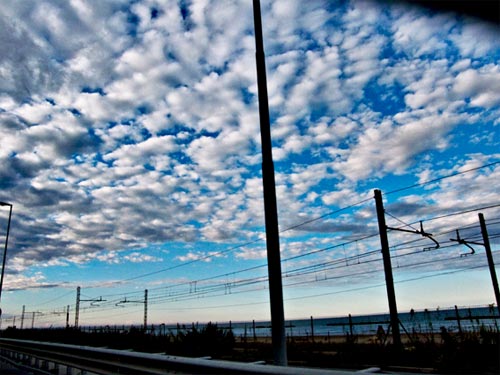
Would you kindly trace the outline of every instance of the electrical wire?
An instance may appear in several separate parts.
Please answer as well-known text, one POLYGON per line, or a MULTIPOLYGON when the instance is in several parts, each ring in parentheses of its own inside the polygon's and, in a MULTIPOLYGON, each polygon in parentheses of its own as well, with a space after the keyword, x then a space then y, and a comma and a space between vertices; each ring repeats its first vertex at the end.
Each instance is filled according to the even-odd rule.
POLYGON ((442 180, 461 175, 471 172, 490 167, 495 165, 500 164, 500 160, 477 167, 462 171, 453 173, 448 175, 418 183, 404 187, 400 188, 384 193, 384 195, 388 195, 418 187, 437 182, 442 180))
MULTIPOLYGON (((130 281, 168 271, 200 261, 219 256, 249 245, 262 241, 262 239, 257 239, 252 241, 242 244, 214 253, 177 265, 160 270, 140 275, 117 282, 120 283, 130 281)), ((367 236, 358 238, 354 240, 318 249, 287 258, 282 260, 282 262, 289 262, 307 256, 330 250, 356 242, 377 236, 377 234, 373 234, 367 236)), ((455 173, 435 179, 395 190, 384 194, 388 195, 408 189, 439 181, 445 179, 495 165, 500 163, 500 161, 498 161, 475 168, 455 173)), ((346 210, 358 206, 371 200, 373 198, 369 198, 356 203, 320 216, 289 227, 282 230, 281 233, 292 230, 322 219, 326 217, 346 210)), ((426 222, 486 209, 500 207, 500 204, 491 204, 491 205, 464 210, 459 212, 451 213, 426 219, 426 222)), ((242 270, 231 272, 194 281, 194 283, 212 280, 222 277, 234 276, 236 274, 265 267, 265 265, 261 265, 242 270)), ((317 268, 327 266, 328 262, 312 265, 297 269, 288 271, 289 276, 293 273, 300 274, 300 272, 317 272, 317 268)), ((64 297, 73 292, 69 292, 64 295, 42 303, 47 304, 64 297)), ((342 259, 330 261, 330 266, 345 261, 342 259)), ((389 214, 392 217, 404 224, 410 226, 399 219, 389 214)), ((180 285, 185 285, 193 283, 193 281, 188 281, 180 285)), ((398 251, 404 250, 405 248, 398 247, 398 251)), ((352 257, 359 260, 360 255, 352 257)), ((392 245, 393 248, 397 247, 402 245, 392 245)), ((377 253, 381 250, 376 250, 372 253, 377 253)), ((487 223, 490 224, 496 224, 499 222, 487 223)), ((495 234, 493 238, 499 237, 495 234)), ((471 227, 476 228, 477 224, 471 227)), ((368 255, 360 254, 363 257, 368 255)), ((156 289, 159 291, 162 287, 156 289)), ((131 295, 128 292, 126 296, 131 295)), ((251 281, 247 279, 247 283, 251 281)), ((263 279, 259 279, 259 283, 263 279)), ((498 221, 498 218, 493 219, 498 221)))

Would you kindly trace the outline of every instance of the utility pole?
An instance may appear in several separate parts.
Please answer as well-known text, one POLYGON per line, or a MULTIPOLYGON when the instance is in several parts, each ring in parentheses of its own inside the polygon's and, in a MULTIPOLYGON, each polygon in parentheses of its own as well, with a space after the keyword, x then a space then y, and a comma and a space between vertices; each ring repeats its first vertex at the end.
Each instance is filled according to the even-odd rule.
POLYGON ((385 220, 385 212, 383 204, 382 194, 379 189, 374 190, 379 230, 382 251, 387 291, 390 314, 390 318, 393 338, 393 343, 395 347, 401 347, 401 338, 399 326, 399 321, 396 301, 392 269, 387 232, 387 226, 385 220))
POLYGON ((269 285, 271 312, 272 342, 275 365, 287 366, 286 337, 284 315, 282 281, 279 236, 274 167, 272 156, 272 149, 266 72, 264 48, 262 30, 261 9, 259 0, 253 0, 254 25, 255 33, 257 78, 259 107, 260 127, 261 137, 264 204, 269 285))
MULTIPOLYGON (((9 236, 11 223, 13 205, 9 203, 4 202, 0 202, 0 206, 8 206, 9 208, 9 212, 7 228, 4 249, 2 263, 0 278, 0 302, 1 300, 1 296, 3 288, 3 284, 5 268, 6 265, 7 253, 9 236)), ((0 307, 0 318, 2 314, 2 309, 0 307)))
POLYGON ((32 329, 34 328, 35 316, 36 312, 32 312, 32 323, 31 327, 32 329))
MULTIPOLYGON (((137 304, 139 303, 144 304, 144 322, 143 329, 145 333, 147 329, 147 324, 148 304, 148 291, 146 288, 144 294, 144 299, 142 300, 129 300, 125 297, 123 300, 116 303, 115 306, 121 306, 121 305, 130 303, 137 304)), ((95 300, 99 302, 102 301, 102 297, 98 300, 95 300)))
POLYGON ((144 300, 144 333, 146 333, 147 329, 147 323, 148 305, 148 291, 149 290, 145 289, 144 300))
POLYGON ((493 258, 486 225, 484 217, 482 213, 478 213, 480 223, 481 231, 483 239, 483 244, 485 248, 486 253, 491 277, 494 291, 498 310, 500 315, 500 294, 498 282, 493 258))
POLYGON ((78 329, 79 325, 79 318, 80 300, 80 293, 81 289, 79 285, 77 288, 76 304, 75 313, 75 329, 78 329))
POLYGON ((22 310, 21 322, 21 326, 20 329, 22 330, 24 325, 25 309, 25 305, 23 305, 22 310))
POLYGON ((66 327, 68 330, 69 326, 70 310, 70 305, 67 305, 66 318, 66 327))

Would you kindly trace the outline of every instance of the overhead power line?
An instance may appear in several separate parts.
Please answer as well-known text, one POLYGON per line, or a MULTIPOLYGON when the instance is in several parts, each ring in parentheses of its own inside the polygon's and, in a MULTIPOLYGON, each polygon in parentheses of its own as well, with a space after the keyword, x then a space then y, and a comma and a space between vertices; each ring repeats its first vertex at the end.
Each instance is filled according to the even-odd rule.
MULTIPOLYGON (((262 238, 258 238, 232 247, 228 249, 205 255, 177 265, 142 274, 116 282, 127 282, 151 276, 183 267, 202 261, 217 257, 234 251, 241 248, 242 248, 264 240, 262 238)), ((309 219, 281 230, 279 233, 282 233, 299 228, 306 225, 323 219, 329 216, 339 213, 366 203, 373 199, 370 197, 344 207, 326 213, 315 218, 309 219)), ((468 173, 495 165, 500 163, 500 161, 496 161, 482 166, 455 173, 445 176, 400 188, 386 193, 384 194, 387 195, 406 190, 416 187, 421 186, 456 176, 468 173)))
POLYGON ((477 167, 468 169, 463 171, 457 172, 444 176, 433 179, 428 180, 418 183, 404 187, 400 188, 384 193, 384 195, 388 195, 403 191, 422 186, 440 181, 446 179, 461 175, 486 168, 499 164, 500 164, 500 160, 490 163, 477 167))

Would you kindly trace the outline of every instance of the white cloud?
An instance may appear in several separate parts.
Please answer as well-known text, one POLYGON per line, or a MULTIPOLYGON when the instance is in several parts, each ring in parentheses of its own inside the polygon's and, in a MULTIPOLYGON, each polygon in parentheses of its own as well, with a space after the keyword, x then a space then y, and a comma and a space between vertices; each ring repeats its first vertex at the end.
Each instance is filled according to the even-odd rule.
POLYGON ((193 261, 200 260, 207 263, 218 257, 222 257, 224 255, 222 254, 218 254, 218 252, 209 252, 197 251, 193 252, 191 251, 184 255, 178 256, 174 259, 181 261, 182 262, 188 262, 193 261))
POLYGON ((459 73, 456 77, 452 89, 454 94, 465 99, 466 98, 470 99, 470 104, 475 107, 493 108, 500 104, 500 97, 498 94, 498 87, 500 87, 500 68, 496 65, 489 65, 484 67, 480 70, 468 69, 459 73))
MULTIPOLYGON (((16 201, 15 271, 24 272, 34 265, 84 264, 95 260, 112 264, 162 261, 138 248, 157 243, 207 241, 220 244, 246 241, 262 233, 264 225, 259 123, 251 2, 192 0, 181 13, 179 2, 138 1, 129 6, 120 1, 93 2, 76 0, 58 2, 48 1, 7 2, 0 6, 0 70, 3 79, 0 83, 0 185, 3 196, 16 201)), ((273 146, 281 229, 367 196, 363 192, 388 177, 413 176, 420 181, 449 172, 451 163, 464 163, 461 139, 470 139, 465 152, 475 154, 476 165, 496 146, 499 97, 498 41, 492 32, 472 21, 460 22, 448 16, 428 16, 417 10, 407 11, 400 6, 383 9, 368 1, 347 3, 280 1, 265 4, 263 11, 273 146), (386 108, 390 98, 395 108, 386 108)), ((479 196, 493 200, 494 191, 486 179, 497 179, 497 174, 477 175, 481 185, 470 179, 456 179, 456 185, 432 185, 448 190, 431 196, 443 210, 457 204, 467 184, 477 187, 479 196)), ((216 252, 183 250, 174 258, 183 262, 216 256, 216 252)), ((265 259, 265 249, 246 249, 236 254, 237 259, 265 259)), ((293 243, 297 232, 284 233, 286 253, 295 253, 300 245, 293 243)), ((329 222, 303 229, 325 233, 339 229, 329 222)), ((358 211, 357 218, 366 221, 374 212, 358 211)))
POLYGON ((448 34, 455 24, 454 19, 449 15, 445 14, 435 15, 430 17, 422 15, 421 13, 416 11, 412 12, 406 12, 399 14, 393 25, 394 41, 395 48, 409 55, 419 57, 426 54, 431 54, 439 56, 443 56, 447 47, 446 42, 442 36, 448 34))
POLYGON ((380 124, 374 123, 366 124, 364 132, 359 137, 357 143, 350 148, 349 153, 345 159, 334 167, 351 180, 357 180, 369 177, 379 177, 386 173, 400 174, 415 163, 415 157, 429 150, 439 150, 447 147, 447 136, 451 129, 458 124, 460 117, 445 113, 441 115, 431 115, 415 119, 408 119, 397 126, 389 120, 383 120, 380 124))
POLYGON ((115 166, 120 167, 132 167, 137 166, 138 163, 146 161, 150 158, 159 154, 167 155, 178 150, 178 145, 176 144, 174 136, 163 136, 161 137, 152 137, 144 141, 129 145, 124 145, 112 152, 105 155, 104 159, 107 160, 112 161, 115 166))
POLYGON ((155 262, 159 262, 164 261, 160 258, 156 257, 146 254, 143 254, 138 252, 134 252, 132 253, 124 256, 123 259, 130 262, 135 263, 155 262))
POLYGON ((455 28, 450 38, 457 46, 463 56, 478 58, 484 58, 491 54, 494 54, 500 47, 500 43, 498 39, 498 28, 494 25, 476 20, 468 19, 462 27, 455 28))
POLYGON ((238 258, 246 260, 262 260, 266 259, 267 255, 267 252, 265 248, 261 249, 245 249, 241 251, 237 252, 235 256, 238 258))

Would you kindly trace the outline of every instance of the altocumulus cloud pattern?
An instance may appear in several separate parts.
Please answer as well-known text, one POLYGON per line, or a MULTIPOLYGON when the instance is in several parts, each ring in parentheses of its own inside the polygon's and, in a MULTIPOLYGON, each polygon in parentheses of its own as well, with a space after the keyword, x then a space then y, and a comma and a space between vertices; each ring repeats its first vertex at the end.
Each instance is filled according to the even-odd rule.
MULTIPOLYGON (((72 288, 83 283, 91 288, 115 283, 141 274, 197 260, 217 268, 157 275, 151 282, 194 280, 226 271, 226 267, 247 268, 265 260, 265 244, 253 241, 263 236, 263 213, 260 146, 252 8, 251 1, 118 1, 4 1, 0 6, 0 200, 14 203, 13 226, 5 288, 12 290, 72 288)), ((367 1, 278 1, 262 1, 265 46, 280 226, 285 229, 371 197, 373 187, 389 191, 471 169, 471 172, 424 186, 417 192, 396 195, 392 213, 408 221, 440 212, 461 211, 498 200, 499 161, 500 45, 497 25, 460 14, 433 11, 404 4, 367 1)), ((327 245, 329 240, 372 233, 375 224, 372 206, 301 226, 300 230, 283 232, 282 249, 284 259, 327 245)), ((344 259, 371 249, 354 244, 341 252, 344 259)), ((452 225, 462 225, 460 217, 452 225)))

